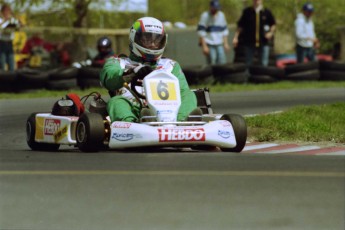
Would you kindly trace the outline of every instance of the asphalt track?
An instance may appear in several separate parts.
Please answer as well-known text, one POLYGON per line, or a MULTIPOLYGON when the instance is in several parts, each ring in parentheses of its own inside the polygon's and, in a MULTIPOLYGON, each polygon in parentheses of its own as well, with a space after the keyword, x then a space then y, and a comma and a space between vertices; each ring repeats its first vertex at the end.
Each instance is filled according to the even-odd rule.
MULTIPOLYGON (((64 147, 58 153, 35 152, 28 149, 25 142, 25 121, 30 112, 49 111, 56 98, 43 99, 13 100, 0 100, 0 230, 42 230, 145 229, 287 229, 330 229, 341 230, 345 229, 345 159, 343 146, 327 146, 328 150, 320 155, 316 154, 318 149, 300 151, 295 143, 278 144, 272 143, 249 143, 242 154, 215 152, 197 152, 186 149, 176 150, 128 152, 111 151, 94 154, 85 154, 69 147, 64 147), (276 150, 283 147, 291 147, 289 151, 276 150)), ((334 89, 267 91, 263 92, 211 93, 213 108, 218 113, 239 113, 243 115, 280 111, 299 104, 322 104, 345 100, 345 88, 334 89)))

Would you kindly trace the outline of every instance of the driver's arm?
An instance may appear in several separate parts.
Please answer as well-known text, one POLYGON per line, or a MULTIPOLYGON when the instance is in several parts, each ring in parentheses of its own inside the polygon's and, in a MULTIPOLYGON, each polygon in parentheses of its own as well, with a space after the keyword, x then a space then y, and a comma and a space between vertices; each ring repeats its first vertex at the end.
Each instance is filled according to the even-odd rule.
POLYGON ((185 120, 191 111, 197 107, 197 100, 195 94, 190 89, 188 83, 182 70, 180 66, 176 61, 175 63, 172 72, 178 79, 179 81, 181 97, 181 104, 178 115, 178 121, 185 120))
POLYGON ((112 91, 117 90, 123 87, 124 82, 123 77, 124 70, 121 66, 120 63, 120 59, 116 58, 108 58, 101 71, 100 75, 100 79, 101 85, 107 89, 112 91))

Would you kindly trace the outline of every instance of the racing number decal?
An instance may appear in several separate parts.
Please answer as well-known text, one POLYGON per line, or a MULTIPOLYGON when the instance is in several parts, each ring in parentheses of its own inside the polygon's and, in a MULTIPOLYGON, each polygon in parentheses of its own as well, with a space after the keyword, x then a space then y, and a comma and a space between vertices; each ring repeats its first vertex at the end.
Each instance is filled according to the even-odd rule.
POLYGON ((157 86, 157 91, 159 98, 163 100, 167 100, 169 97, 169 91, 167 89, 168 84, 167 86, 167 84, 161 81, 160 81, 157 86))
POLYGON ((173 82, 168 82, 166 83, 161 80, 162 81, 156 82, 151 82, 150 84, 150 88, 152 95, 153 100, 176 100, 176 96, 175 83, 173 82))

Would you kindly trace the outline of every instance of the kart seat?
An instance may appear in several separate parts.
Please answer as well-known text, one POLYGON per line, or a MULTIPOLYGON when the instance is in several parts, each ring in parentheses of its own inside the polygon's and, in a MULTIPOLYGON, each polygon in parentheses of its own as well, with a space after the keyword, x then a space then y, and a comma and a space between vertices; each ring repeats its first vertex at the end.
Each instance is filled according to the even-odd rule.
POLYGON ((213 111, 211 107, 211 102, 209 93, 209 89, 208 88, 204 88, 202 89, 193 89, 191 90, 195 93, 197 100, 197 106, 201 109, 203 114, 213 114, 213 111))
POLYGON ((68 94, 64 100, 64 98, 60 99, 54 103, 52 110, 52 115, 63 116, 80 116, 84 111, 84 106, 81 102, 79 96, 75 94, 68 94))
POLYGON ((70 93, 66 95, 66 98, 72 100, 75 105, 76 105, 77 109, 77 116, 79 116, 83 113, 85 112, 85 108, 78 95, 74 93, 70 93))

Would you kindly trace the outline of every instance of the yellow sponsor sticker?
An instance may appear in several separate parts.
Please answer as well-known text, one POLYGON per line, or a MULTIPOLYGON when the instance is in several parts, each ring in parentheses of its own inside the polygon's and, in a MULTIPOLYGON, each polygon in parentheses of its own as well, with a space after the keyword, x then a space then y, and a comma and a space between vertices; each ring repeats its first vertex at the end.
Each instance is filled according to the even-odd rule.
POLYGON ((150 88, 152 95, 152 99, 155 100, 177 100, 176 87, 175 82, 166 82, 161 81, 157 82, 150 82, 150 88))
POLYGON ((68 129, 67 125, 65 125, 54 134, 54 140, 56 143, 60 141, 62 141, 60 140, 67 136, 68 130, 68 129))
POLYGON ((35 137, 36 140, 42 140, 44 135, 43 133, 44 127, 44 118, 42 117, 36 117, 36 122, 35 137))

